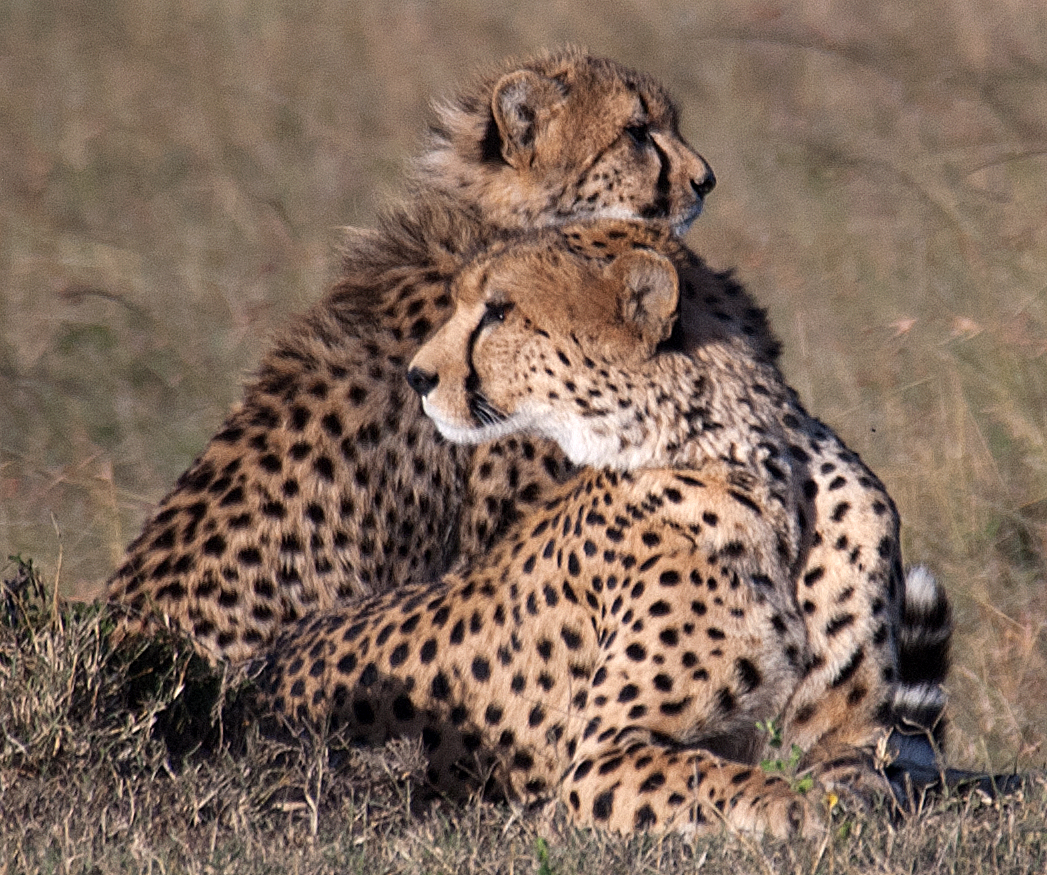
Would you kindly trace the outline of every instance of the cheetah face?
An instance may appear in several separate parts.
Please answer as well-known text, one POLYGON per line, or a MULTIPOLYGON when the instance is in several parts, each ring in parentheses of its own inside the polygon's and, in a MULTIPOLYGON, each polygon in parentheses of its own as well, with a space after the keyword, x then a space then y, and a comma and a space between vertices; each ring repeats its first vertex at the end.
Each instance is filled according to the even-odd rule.
POLYGON ((602 464, 621 456, 624 423, 635 416, 632 395, 640 390, 637 376, 656 356, 657 345, 671 333, 678 304, 677 271, 666 257, 648 249, 629 249, 608 262, 583 257, 567 249, 564 236, 547 231, 479 258, 455 282, 455 314, 420 350, 409 367, 408 382, 422 397, 423 409, 446 439, 460 443, 478 443, 514 433, 527 433, 555 440, 575 464, 602 464))
POLYGON ((581 218, 623 218, 666 223, 681 235, 701 212, 704 200, 716 182, 710 166, 680 135, 676 107, 663 89, 653 80, 606 59, 593 58, 575 51, 538 59, 483 85, 478 92, 441 108, 441 118, 431 131, 430 147, 419 167, 429 180, 478 204, 485 218, 508 228, 535 228, 581 218))

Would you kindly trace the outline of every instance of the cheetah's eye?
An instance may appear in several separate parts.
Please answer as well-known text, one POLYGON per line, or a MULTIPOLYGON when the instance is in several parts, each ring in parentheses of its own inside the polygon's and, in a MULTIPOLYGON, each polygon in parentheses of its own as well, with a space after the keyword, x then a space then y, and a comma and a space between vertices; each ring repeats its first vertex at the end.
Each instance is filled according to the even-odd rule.
POLYGON ((645 123, 634 123, 629 125, 625 128, 625 132, 637 147, 645 147, 651 144, 651 135, 649 125, 645 123))
POLYGON ((503 322, 507 313, 512 309, 513 304, 508 302, 487 302, 485 309, 480 321, 480 328, 503 322))

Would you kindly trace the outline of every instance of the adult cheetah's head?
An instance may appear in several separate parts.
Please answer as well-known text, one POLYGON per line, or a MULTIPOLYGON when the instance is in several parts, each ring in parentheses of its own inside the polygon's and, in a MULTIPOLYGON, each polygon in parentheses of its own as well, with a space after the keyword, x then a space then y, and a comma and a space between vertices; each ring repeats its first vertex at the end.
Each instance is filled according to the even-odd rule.
POLYGON ((455 314, 419 351, 411 363, 407 381, 422 397, 423 408, 447 439, 461 443, 478 443, 521 431, 556 440, 575 464, 611 464, 622 455, 621 432, 624 421, 634 417, 632 393, 646 390, 636 378, 658 355, 658 345, 672 334, 679 300, 677 272, 668 257, 639 245, 625 248, 615 257, 586 257, 568 236, 550 230, 505 243, 478 258, 455 280, 455 314))
POLYGON ((704 199, 716 182, 710 167, 679 134, 676 106, 660 84, 611 60, 592 57, 577 49, 540 56, 509 68, 507 72, 480 80, 477 85, 437 108, 437 119, 431 126, 427 149, 416 165, 419 178, 479 208, 486 220, 507 228, 533 228, 581 218, 629 218, 665 222, 682 234, 700 213, 704 199))

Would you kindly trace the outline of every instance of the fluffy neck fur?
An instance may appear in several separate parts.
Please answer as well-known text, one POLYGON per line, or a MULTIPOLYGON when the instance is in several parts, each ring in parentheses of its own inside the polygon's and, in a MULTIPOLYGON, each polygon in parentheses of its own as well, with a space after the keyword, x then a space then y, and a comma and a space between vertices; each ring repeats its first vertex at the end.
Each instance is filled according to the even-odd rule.
POLYGON ((714 459, 741 466, 756 465, 766 457, 769 445, 761 436, 778 435, 777 408, 785 399, 778 381, 765 365, 738 359, 736 351, 719 344, 708 344, 687 353, 667 352, 652 357, 640 371, 611 371, 612 379, 631 403, 623 409, 616 396, 606 395, 589 400, 589 409, 555 422, 548 416, 540 427, 542 432, 559 443, 573 463, 629 470, 644 468, 696 468, 714 459))

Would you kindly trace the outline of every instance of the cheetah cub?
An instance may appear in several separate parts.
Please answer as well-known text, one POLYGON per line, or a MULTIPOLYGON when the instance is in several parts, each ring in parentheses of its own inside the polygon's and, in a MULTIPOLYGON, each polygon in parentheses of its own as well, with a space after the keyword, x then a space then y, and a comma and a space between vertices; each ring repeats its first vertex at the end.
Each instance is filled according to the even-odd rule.
POLYGON ((450 280, 472 253, 515 229, 553 225, 578 217, 633 217, 686 231, 715 182, 709 166, 680 136, 675 105, 659 84, 614 62, 571 49, 535 58, 478 81, 439 108, 403 205, 387 214, 376 233, 355 235, 346 245, 340 278, 327 296, 275 340, 239 405, 146 524, 107 586, 108 599, 130 608, 129 631, 163 622, 187 632, 210 657, 236 662, 247 659, 297 616, 345 599, 440 575, 461 552, 482 551, 526 508, 537 505, 571 470, 555 446, 539 441, 492 446, 473 451, 441 441, 404 381, 408 361, 451 313, 450 280))
POLYGON ((863 662, 895 671, 894 619, 883 617, 881 641, 868 640, 849 660, 837 658, 819 699, 809 685, 812 669, 825 660, 801 602, 809 593, 796 578, 811 540, 804 518, 806 462, 791 450, 782 418, 794 415, 792 396, 774 368, 713 313, 699 287, 680 288, 677 269, 692 259, 668 233, 633 223, 602 222, 547 231, 497 244, 464 270, 454 285, 455 314, 413 357, 407 378, 442 435, 466 444, 528 434, 556 442, 581 471, 526 515, 489 553, 435 582, 415 584, 307 619, 278 639, 261 673, 262 707, 293 722, 329 723, 367 744, 400 735, 420 736, 430 758, 429 780, 451 793, 464 792, 487 774, 510 799, 560 798, 576 822, 627 832, 646 829, 698 832, 730 828, 787 835, 818 830, 821 791, 801 794, 787 778, 757 767, 768 741, 756 724, 778 719, 787 751, 794 742, 810 753, 802 764, 824 786, 883 789, 868 753, 886 729, 861 706, 867 694, 889 703, 890 687, 867 691, 863 662), (821 707, 829 708, 832 731, 810 735, 821 707))

